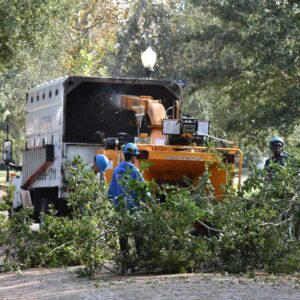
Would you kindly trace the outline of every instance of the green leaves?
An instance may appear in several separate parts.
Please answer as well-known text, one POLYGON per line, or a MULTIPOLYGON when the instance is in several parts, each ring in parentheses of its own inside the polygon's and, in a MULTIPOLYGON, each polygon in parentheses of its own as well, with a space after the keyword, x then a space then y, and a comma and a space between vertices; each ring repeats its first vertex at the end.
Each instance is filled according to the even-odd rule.
POLYGON ((209 185, 208 174, 204 175, 198 186, 179 187, 167 185, 158 187, 154 182, 146 183, 133 181, 128 183, 128 191, 133 190, 140 205, 135 209, 129 209, 125 203, 116 210, 106 198, 106 191, 100 188, 98 179, 79 157, 69 169, 68 176, 70 190, 68 198, 71 216, 66 217, 57 217, 53 208, 44 218, 44 225, 40 231, 32 232, 30 228, 32 221, 32 210, 23 210, 13 213, 11 218, 5 222, 0 218, 1 243, 8 243, 9 249, 6 259, 6 266, 16 269, 40 266, 58 266, 74 264, 84 265, 81 275, 93 277, 105 261, 109 260, 124 267, 133 266, 144 272, 156 272, 223 271, 238 273, 259 270, 280 273, 291 273, 299 270, 300 208, 300 194, 299 155, 293 152, 293 157, 284 168, 273 164, 273 174, 268 174, 266 170, 253 169, 254 174, 247 180, 240 194, 229 193, 220 201, 206 194, 209 185), (130 248, 126 256, 120 253, 118 240, 120 235, 128 235, 130 248), (134 245, 134 240, 138 237, 143 240, 138 252, 134 245), (206 235, 195 234, 201 224, 206 231, 206 235))
POLYGON ((141 253, 137 253, 133 246, 125 261, 125 258, 117 253, 116 260, 121 263, 127 265, 134 262, 136 266, 149 272, 178 272, 181 270, 189 271, 195 268, 206 254, 203 253, 207 250, 204 242, 191 236, 190 232, 193 228, 193 224, 201 214, 199 208, 194 201, 191 201, 188 189, 182 189, 168 186, 160 188, 156 186, 155 189, 157 195, 166 195, 161 202, 157 198, 155 202, 151 198, 145 199, 145 203, 137 210, 129 214, 124 210, 114 216, 118 221, 114 222, 119 225, 118 231, 127 233, 131 238, 138 233, 143 237, 143 241, 141 253))
POLYGON ((16 66, 21 67, 27 62, 23 60, 29 58, 37 52, 41 52, 49 42, 59 42, 49 38, 51 31, 61 24, 57 24, 63 13, 66 13, 64 5, 56 0, 46 1, 14 1, 0 0, 0 26, 1 30, 0 39, 0 73, 11 68, 16 66))
POLYGON ((193 16, 193 22, 201 24, 200 29, 195 29, 189 34, 191 47, 196 51, 202 51, 202 59, 198 62, 195 54, 194 67, 190 69, 191 79, 199 89, 215 88, 220 92, 206 101, 215 102, 217 107, 212 110, 212 124, 218 128, 222 128, 224 134, 231 134, 241 139, 246 136, 256 137, 259 142, 260 134, 264 134, 273 129, 285 134, 291 133, 294 127, 298 122, 299 108, 296 100, 299 96, 300 89, 299 82, 299 18, 297 14, 298 4, 292 5, 288 2, 268 1, 240 1, 231 0, 227 1, 192 1, 197 9, 201 9, 210 17, 210 21, 204 23, 193 16), (196 48, 196 40, 200 43, 196 48))

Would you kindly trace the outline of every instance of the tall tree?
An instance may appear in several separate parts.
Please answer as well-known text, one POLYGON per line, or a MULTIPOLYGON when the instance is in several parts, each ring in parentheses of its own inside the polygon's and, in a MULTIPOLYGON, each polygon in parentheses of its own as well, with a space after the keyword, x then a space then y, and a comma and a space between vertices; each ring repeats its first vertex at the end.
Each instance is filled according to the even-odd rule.
POLYGON ((25 95, 29 87, 40 82, 54 78, 62 74, 61 66, 59 62, 61 54, 64 48, 64 34, 66 21, 69 15, 69 7, 66 1, 51 0, 47 1, 35 0, 0 0, 0 129, 1 127, 0 137, 5 138, 5 121, 6 117, 4 111, 9 110, 11 114, 8 119, 10 127, 9 138, 14 139, 15 158, 18 162, 20 158, 19 149, 23 147, 24 127, 25 122, 24 117, 25 95))
POLYGON ((183 67, 179 62, 178 58, 182 49, 180 40, 181 36, 179 33, 182 32, 181 23, 183 16, 183 6, 184 1, 177 0, 169 1, 156 1, 143 0, 134 2, 129 9, 130 17, 123 24, 118 33, 117 41, 116 45, 117 51, 113 65, 110 69, 110 73, 114 76, 144 77, 145 73, 140 59, 141 53, 150 45, 157 53, 157 61, 153 77, 162 79, 169 78, 180 78, 182 73, 183 67))
POLYGON ((191 32, 187 36, 190 46, 194 53, 201 53, 191 58, 192 60, 188 73, 197 90, 212 88, 218 92, 212 94, 210 99, 214 104, 214 115, 218 122, 219 127, 240 137, 251 136, 252 140, 257 139, 273 130, 286 134, 292 131, 295 125, 299 123, 300 108, 298 101, 300 94, 299 52, 300 46, 300 18, 298 1, 256 0, 229 0, 223 1, 211 0, 199 1, 193 0, 191 9, 204 14, 209 21, 203 24, 203 18, 194 18, 191 32))
POLYGON ((0 0, 0 74, 12 68, 21 67, 26 65, 27 60, 39 53, 46 47, 56 47, 60 40, 59 36, 52 36, 63 30, 64 17, 68 15, 68 6, 66 1, 52 0, 47 1, 39 0, 0 0))
POLYGON ((65 69, 68 73, 76 75, 95 76, 106 76, 108 67, 115 49, 116 33, 121 20, 127 15, 127 7, 118 1, 102 0, 81 0, 80 2, 73 0, 68 0, 72 6, 72 12, 68 22, 68 30, 65 37, 66 46, 64 55, 62 58, 62 63, 65 69))

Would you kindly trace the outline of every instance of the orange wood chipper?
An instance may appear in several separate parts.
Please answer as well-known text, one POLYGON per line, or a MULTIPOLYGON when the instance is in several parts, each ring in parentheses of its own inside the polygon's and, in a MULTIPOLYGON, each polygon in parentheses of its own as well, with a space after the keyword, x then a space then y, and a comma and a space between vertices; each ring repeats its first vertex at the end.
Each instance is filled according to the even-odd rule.
POLYGON ((140 167, 142 162, 148 161, 147 167, 143 173, 145 180, 155 180, 158 184, 167 183, 181 185, 191 182, 196 183, 205 171, 209 171, 211 184, 214 186, 215 195, 219 198, 223 196, 224 187, 229 183, 232 183, 235 176, 236 160, 236 156, 239 156, 238 175, 238 188, 241 184, 242 156, 241 150, 234 146, 226 147, 223 140, 224 146, 220 147, 205 146, 209 137, 209 121, 201 121, 194 118, 180 116, 180 110, 179 101, 175 100, 173 105, 169 108, 165 108, 161 101, 155 99, 151 96, 137 95, 120 95, 120 103, 122 110, 132 112, 134 117, 130 124, 136 126, 137 136, 132 136, 125 132, 118 133, 115 137, 109 137, 104 139, 105 148, 98 149, 97 154, 102 153, 106 155, 110 161, 110 167, 106 172, 106 178, 109 183, 114 169, 123 159, 121 148, 126 142, 133 142, 137 144, 140 152, 136 164, 140 167))

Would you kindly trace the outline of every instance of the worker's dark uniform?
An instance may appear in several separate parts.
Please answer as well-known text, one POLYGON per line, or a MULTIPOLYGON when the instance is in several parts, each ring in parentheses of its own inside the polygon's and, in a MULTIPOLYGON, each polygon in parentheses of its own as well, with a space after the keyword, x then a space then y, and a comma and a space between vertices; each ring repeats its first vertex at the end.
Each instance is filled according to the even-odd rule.
POLYGON ((282 154, 278 157, 272 157, 267 159, 265 163, 265 167, 268 167, 269 166, 271 162, 276 163, 282 166, 284 166, 289 157, 285 154, 282 154))

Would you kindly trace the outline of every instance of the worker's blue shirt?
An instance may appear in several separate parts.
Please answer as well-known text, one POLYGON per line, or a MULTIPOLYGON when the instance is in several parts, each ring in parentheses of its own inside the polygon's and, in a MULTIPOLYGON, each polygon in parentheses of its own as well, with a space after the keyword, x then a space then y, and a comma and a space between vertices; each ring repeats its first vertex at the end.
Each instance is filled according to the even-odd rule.
POLYGON ((118 207, 119 203, 118 202, 118 197, 123 196, 125 197, 127 206, 129 208, 133 208, 137 206, 137 205, 134 201, 136 197, 135 193, 129 189, 127 185, 129 180, 135 180, 139 182, 144 182, 144 179, 138 168, 133 164, 129 162, 123 161, 116 167, 113 173, 111 182, 109 187, 108 194, 109 199, 113 201, 115 207, 118 207))

